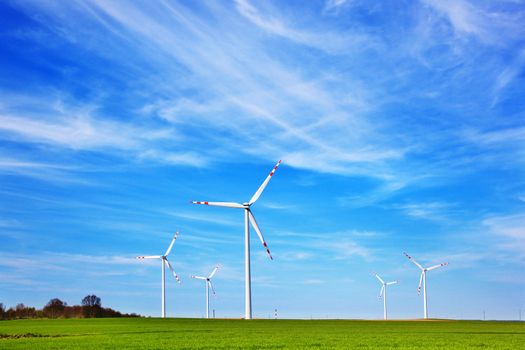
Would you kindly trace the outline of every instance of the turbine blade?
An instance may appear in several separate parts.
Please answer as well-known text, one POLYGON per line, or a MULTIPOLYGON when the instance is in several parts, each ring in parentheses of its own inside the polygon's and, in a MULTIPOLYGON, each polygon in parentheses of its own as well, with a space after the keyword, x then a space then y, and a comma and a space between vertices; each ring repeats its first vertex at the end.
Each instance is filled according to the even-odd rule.
POLYGON ((423 281, 423 277, 425 273, 424 270, 421 274, 419 283, 418 288, 418 295, 420 295, 422 282, 423 281))
POLYGON ((377 273, 374 273, 374 275, 383 285, 385 283, 379 276, 377 273))
POLYGON ((164 255, 164 256, 168 256, 170 253, 174 244, 176 239, 177 239, 179 232, 177 231, 174 236, 165 254, 164 255))
POLYGON ((278 162, 271 171, 267 177, 259 188, 252 197, 249 202, 249 206, 256 202, 262 193, 280 164, 281 160, 278 161, 278 162))
POLYGON ((248 210, 249 218, 250 221, 255 230, 268 254, 270 259, 273 260, 273 258, 267 245, 265 241, 261 231, 253 215, 250 210, 248 210))
POLYGON ((208 279, 210 279, 215 275, 219 268, 219 266, 216 266, 209 276, 208 279))
POLYGON ((448 265, 448 262, 446 262, 444 263, 430 267, 425 270, 430 271, 444 266, 448 265))
POLYGON ((404 253, 408 259, 412 262, 418 267, 422 270, 424 270, 424 268, 410 256, 405 252, 404 253))
POLYGON ((383 283, 381 290, 380 291, 379 298, 380 300, 383 296, 384 288, 385 290, 385 286, 383 283))
POLYGON ((397 279, 396 281, 387 282, 386 285, 390 285, 397 284, 398 283, 397 279))
POLYGON ((205 205, 222 207, 237 208, 245 208, 245 206, 239 203, 231 202, 218 202, 198 201, 191 201, 191 203, 196 204, 205 205))
POLYGON ((216 296, 216 293, 212 283, 209 279, 208 281, 206 282, 210 284, 209 285, 211 288, 213 295, 216 296))
POLYGON ((206 277, 198 276, 193 276, 192 274, 191 278, 203 280, 207 280, 207 279, 206 277))
POLYGON ((137 256, 136 259, 158 259, 162 258, 162 256, 137 256))
POLYGON ((181 281, 176 273, 172 267, 170 263, 167 259, 164 259, 168 266, 168 267, 179 284, 181 283, 181 281))

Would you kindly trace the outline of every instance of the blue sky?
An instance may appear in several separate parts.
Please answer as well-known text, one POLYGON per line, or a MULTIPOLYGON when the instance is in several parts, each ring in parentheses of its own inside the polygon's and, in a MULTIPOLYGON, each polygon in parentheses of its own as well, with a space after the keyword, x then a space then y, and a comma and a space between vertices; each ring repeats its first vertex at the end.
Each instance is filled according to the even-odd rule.
POLYGON ((189 205, 189 200, 248 201, 278 159, 284 161, 253 210, 275 259, 269 262, 256 236, 252 235, 253 308, 255 317, 268 317, 276 307, 281 317, 382 318, 379 284, 370 273, 401 281, 389 289, 390 316, 394 318, 422 317, 422 299, 417 295, 418 271, 402 254, 406 250, 424 265, 448 261, 450 266, 428 273, 430 317, 477 318, 515 319, 525 303, 525 5, 522 1, 414 1, 376 2, 349 0, 272 2, 240 0, 220 2, 122 1, 3 1, 0 10, 0 301, 10 306, 20 302, 40 307, 55 296, 75 305, 87 293, 96 293, 108 307, 148 315, 160 315, 160 264, 134 260, 135 255, 162 254, 177 228, 181 231, 170 260, 182 278, 182 287, 167 279, 167 311, 170 316, 203 316, 204 308, 203 286, 188 275, 208 273, 217 262, 223 265, 214 282, 219 296, 211 301, 217 316, 236 317, 243 315, 243 211, 189 205))

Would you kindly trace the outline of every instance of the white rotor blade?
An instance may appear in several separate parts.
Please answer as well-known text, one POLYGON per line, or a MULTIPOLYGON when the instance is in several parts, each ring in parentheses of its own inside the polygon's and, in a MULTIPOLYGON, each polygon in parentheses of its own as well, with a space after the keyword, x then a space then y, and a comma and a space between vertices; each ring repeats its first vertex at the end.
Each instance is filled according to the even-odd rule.
POLYGON ((385 283, 379 276, 377 273, 374 273, 374 275, 383 285, 385 283))
POLYGON ((424 270, 421 274, 419 283, 418 288, 418 295, 420 295, 422 282, 423 281, 423 277, 425 273, 424 270))
POLYGON ((424 270, 424 268, 410 256, 405 252, 404 253, 411 262, 412 262, 418 267, 422 270, 424 270))
POLYGON ((268 254, 271 260, 273 260, 273 258, 267 245, 265 241, 261 231, 258 226, 258 225, 253 215, 250 210, 248 210, 249 218, 250 221, 260 239, 268 254))
POLYGON ((425 270, 430 271, 441 267, 444 266, 448 265, 448 262, 444 263, 430 267, 425 270))
POLYGON ((385 286, 383 283, 381 290, 380 291, 379 298, 382 298, 385 287, 385 286))
POLYGON ((231 202, 218 202, 198 201, 191 201, 191 203, 196 204, 205 205, 222 207, 237 208, 245 208, 245 206, 239 203, 231 202))
POLYGON ((249 202, 249 205, 251 205, 256 202, 264 190, 270 180, 277 169, 281 162, 281 160, 279 160, 279 161, 276 165, 271 171, 267 177, 259 188, 252 197, 249 202))
POLYGON ((162 256, 137 256, 136 259, 158 259, 162 258, 162 256))
POLYGON ((176 273, 172 267, 170 263, 167 259, 164 259, 168 266, 168 267, 171 271, 173 275, 179 284, 181 283, 181 281, 176 273))
POLYGON ((219 268, 219 266, 216 266, 209 276, 208 279, 210 279, 215 275, 219 268))
POLYGON ((397 284, 398 283, 397 279, 396 281, 387 282, 386 285, 390 285, 397 284))
POLYGON ((216 296, 216 293, 212 283, 209 279, 208 281, 206 282, 210 284, 209 285, 211 288, 213 295, 216 296))
POLYGON ((168 256, 170 253, 174 243, 175 243, 175 239, 176 240, 179 233, 178 231, 177 231, 174 236, 165 254, 164 255, 164 256, 168 256))
POLYGON ((191 278, 204 280, 208 280, 207 279, 206 277, 198 276, 193 276, 192 274, 191 278))

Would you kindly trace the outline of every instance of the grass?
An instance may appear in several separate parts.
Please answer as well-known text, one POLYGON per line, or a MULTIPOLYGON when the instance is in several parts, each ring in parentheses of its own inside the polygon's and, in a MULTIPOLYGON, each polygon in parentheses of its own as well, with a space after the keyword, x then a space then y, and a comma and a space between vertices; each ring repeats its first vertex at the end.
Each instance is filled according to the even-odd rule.
POLYGON ((213 320, 191 319, 125 318, 127 319, 85 319, 0 321, 0 349, 199 349, 525 349, 525 323, 510 322, 454 321, 387 321, 307 320, 213 320))

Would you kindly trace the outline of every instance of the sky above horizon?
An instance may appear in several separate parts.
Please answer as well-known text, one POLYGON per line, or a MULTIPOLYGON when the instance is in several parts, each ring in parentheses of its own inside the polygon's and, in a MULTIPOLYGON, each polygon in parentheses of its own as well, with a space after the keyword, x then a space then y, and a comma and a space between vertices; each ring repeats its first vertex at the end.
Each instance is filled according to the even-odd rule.
POLYGON ((448 261, 449 265, 428 273, 429 316, 443 318, 482 318, 484 310, 488 319, 516 319, 525 305, 525 7, 524 1, 421 0, 373 2, 358 0, 298 1, 5 1, 0 4, 0 301, 10 307, 20 303, 40 307, 55 296, 73 305, 92 292, 102 298, 102 304, 120 311, 160 316, 160 261, 137 261, 134 256, 163 254, 175 230, 181 230, 169 259, 182 280, 181 286, 167 275, 167 316, 196 317, 204 316, 204 285, 188 276, 208 274, 218 262, 222 267, 213 280, 218 295, 210 301, 218 317, 240 317, 244 314, 243 215, 241 210, 191 205, 190 200, 247 202, 279 159, 283 161, 253 210, 275 260, 269 261, 256 235, 252 232, 252 284, 254 317, 272 317, 275 309, 282 318, 381 318, 380 285, 371 272, 400 283, 389 288, 390 318, 422 318, 422 297, 416 295, 420 272, 402 255, 405 250, 425 266, 448 261))

